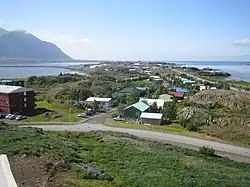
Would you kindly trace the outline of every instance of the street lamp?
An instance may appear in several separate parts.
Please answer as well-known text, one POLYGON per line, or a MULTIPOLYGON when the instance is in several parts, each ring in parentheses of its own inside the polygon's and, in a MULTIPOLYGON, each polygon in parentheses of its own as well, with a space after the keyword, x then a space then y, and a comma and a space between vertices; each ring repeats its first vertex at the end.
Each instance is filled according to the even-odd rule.
POLYGON ((69 117, 68 115, 69 119, 68 121, 70 124, 70 116, 72 108, 69 108, 69 117))

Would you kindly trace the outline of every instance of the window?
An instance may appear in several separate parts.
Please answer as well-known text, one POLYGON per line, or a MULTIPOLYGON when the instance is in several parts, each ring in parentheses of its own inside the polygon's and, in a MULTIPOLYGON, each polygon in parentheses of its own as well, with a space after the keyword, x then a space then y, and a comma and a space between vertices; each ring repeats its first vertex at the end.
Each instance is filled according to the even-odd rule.
POLYGON ((25 96, 24 101, 27 102, 27 98, 25 96))
POLYGON ((27 103, 25 103, 24 105, 25 109, 27 107, 27 103))
POLYGON ((24 92, 24 96, 26 96, 26 94, 28 93, 24 92))

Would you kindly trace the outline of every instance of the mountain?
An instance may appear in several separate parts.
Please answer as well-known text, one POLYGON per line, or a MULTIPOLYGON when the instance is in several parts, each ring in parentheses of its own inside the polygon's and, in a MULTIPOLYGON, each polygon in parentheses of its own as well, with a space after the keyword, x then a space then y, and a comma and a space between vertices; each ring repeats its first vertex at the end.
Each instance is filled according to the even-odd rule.
POLYGON ((7 31, 1 28, 0 29, 0 58, 15 58, 26 59, 47 60, 70 60, 71 58, 67 55, 59 48, 55 45, 55 44, 44 41, 42 41, 33 35, 28 33, 24 31, 7 31))

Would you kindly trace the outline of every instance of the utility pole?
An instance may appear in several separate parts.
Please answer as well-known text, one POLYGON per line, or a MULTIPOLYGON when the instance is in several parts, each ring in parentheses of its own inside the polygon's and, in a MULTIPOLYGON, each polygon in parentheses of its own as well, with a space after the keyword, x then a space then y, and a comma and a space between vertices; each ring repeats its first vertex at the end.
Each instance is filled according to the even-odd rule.
POLYGON ((68 121, 70 125, 70 116, 72 108, 69 108, 69 114, 68 119, 69 117, 68 121))

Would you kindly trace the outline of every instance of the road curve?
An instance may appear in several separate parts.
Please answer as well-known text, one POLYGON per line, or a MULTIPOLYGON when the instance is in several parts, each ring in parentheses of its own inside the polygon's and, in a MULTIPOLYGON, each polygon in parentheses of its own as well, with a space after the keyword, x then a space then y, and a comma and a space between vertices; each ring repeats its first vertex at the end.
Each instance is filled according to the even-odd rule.
POLYGON ((212 141, 191 137, 174 134, 165 133, 146 130, 133 129, 125 128, 114 127, 110 127, 100 124, 84 123, 73 125, 36 125, 38 126, 33 125, 32 127, 36 127, 41 128, 45 130, 60 131, 77 131, 81 132, 96 131, 100 130, 103 131, 110 131, 126 133, 137 136, 143 138, 159 141, 171 143, 189 148, 195 148, 203 146, 207 146, 211 147, 216 150, 217 154, 228 157, 235 160, 246 162, 250 162, 250 149, 218 142, 212 141))

